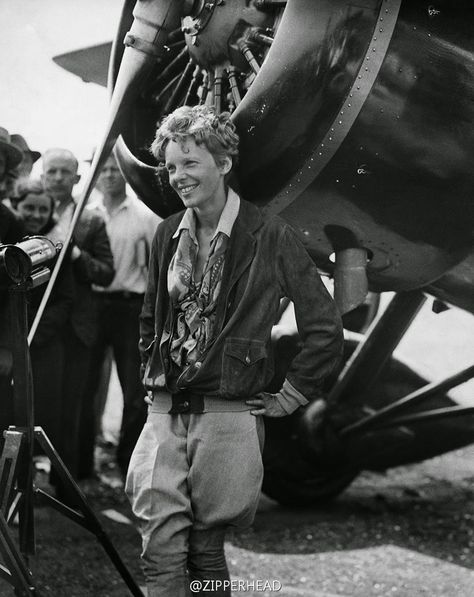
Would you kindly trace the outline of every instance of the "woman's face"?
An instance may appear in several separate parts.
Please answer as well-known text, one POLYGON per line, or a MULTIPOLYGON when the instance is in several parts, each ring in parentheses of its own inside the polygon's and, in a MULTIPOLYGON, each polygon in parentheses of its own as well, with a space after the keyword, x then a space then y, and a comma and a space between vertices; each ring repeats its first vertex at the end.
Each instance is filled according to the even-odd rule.
POLYGON ((27 233, 32 235, 41 233, 41 232, 48 222, 52 211, 52 201, 50 197, 44 194, 39 195, 33 194, 28 194, 17 206, 17 210, 24 222, 25 228, 27 233))
POLYGON ((224 158, 223 163, 218 165, 213 156, 204 146, 197 145, 192 137, 181 142, 169 141, 165 150, 165 160, 171 186, 177 193, 186 207, 211 212, 215 209, 221 209, 225 202, 224 177, 230 170, 232 163, 231 158, 224 158))

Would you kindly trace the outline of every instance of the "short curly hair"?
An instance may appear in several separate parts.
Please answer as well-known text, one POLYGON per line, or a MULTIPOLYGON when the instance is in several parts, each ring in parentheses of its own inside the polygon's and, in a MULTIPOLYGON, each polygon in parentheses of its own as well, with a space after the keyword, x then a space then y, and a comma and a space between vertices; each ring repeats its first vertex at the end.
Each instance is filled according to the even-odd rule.
POLYGON ((213 156, 216 162, 226 156, 232 157, 233 165, 237 163, 239 138, 234 124, 231 120, 228 111, 217 115, 213 108, 202 105, 190 107, 184 106, 178 108, 162 120, 157 129, 154 141, 151 146, 150 151, 159 162, 164 162, 166 147, 169 141, 183 142, 188 138, 194 139, 195 143, 205 147, 213 156))

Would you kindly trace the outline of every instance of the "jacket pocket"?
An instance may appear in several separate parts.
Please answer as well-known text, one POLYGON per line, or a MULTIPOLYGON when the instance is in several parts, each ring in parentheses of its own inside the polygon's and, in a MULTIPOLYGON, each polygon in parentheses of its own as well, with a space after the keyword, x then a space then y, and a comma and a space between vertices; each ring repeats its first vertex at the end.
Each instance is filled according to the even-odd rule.
POLYGON ((234 338, 228 338, 225 343, 223 355, 222 368, 221 390, 224 395, 231 397, 248 397, 262 390, 264 385, 267 362, 267 349, 264 342, 257 340, 234 338))

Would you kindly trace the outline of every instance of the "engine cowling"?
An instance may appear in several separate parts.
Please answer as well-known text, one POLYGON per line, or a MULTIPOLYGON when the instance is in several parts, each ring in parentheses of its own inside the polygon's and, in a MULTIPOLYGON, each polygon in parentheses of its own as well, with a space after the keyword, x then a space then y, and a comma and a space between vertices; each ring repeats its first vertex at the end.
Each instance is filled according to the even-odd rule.
MULTIPOLYGON (((319 266, 331 271, 330 256, 340 245, 337 229, 351 232, 355 244, 368 250, 368 279, 372 290, 405 290, 422 286, 435 280, 469 254, 471 242, 473 170, 470 163, 474 147, 474 80, 471 66, 474 48, 470 27, 474 13, 472 3, 447 1, 428 7, 423 1, 374 0, 356 4, 345 0, 290 0, 286 2, 231 0, 216 2, 197 2, 168 41, 169 58, 157 65, 123 133, 124 144, 118 149, 120 163, 139 196, 160 215, 166 216, 180 208, 180 202, 163 180, 157 185, 154 162, 147 151, 158 119, 181 103, 212 103, 220 110, 231 110, 242 140, 239 182, 242 196, 287 219, 296 229, 319 266)), ((121 41, 131 21, 131 9, 125 10, 114 53, 112 73, 116 72, 122 51, 121 41)))

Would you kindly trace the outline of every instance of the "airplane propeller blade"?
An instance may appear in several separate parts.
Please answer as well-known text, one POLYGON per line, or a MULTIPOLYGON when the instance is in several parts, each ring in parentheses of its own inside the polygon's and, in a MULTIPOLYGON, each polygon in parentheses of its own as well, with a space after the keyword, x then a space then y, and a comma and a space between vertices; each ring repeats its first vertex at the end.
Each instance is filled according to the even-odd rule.
POLYGON ((134 102, 142 89, 151 68, 161 60, 168 34, 180 26, 180 21, 190 3, 185 0, 168 0, 158 3, 145 0, 138 0, 133 12, 134 20, 131 28, 125 37, 124 43, 126 46, 111 100, 108 121, 94 156, 83 190, 79 199, 65 239, 28 336, 28 342, 31 344, 62 264, 77 223, 104 164, 123 128, 134 102))

